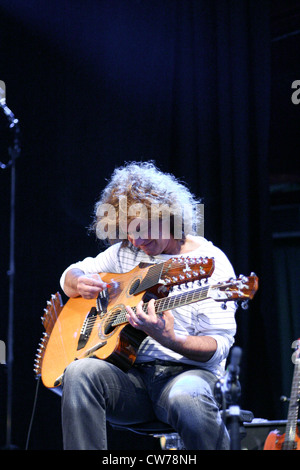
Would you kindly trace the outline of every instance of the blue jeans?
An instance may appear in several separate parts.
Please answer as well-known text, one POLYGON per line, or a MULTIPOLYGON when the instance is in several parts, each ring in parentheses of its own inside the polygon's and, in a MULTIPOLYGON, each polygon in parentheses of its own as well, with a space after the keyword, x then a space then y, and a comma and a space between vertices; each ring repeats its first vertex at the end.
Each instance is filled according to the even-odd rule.
POLYGON ((62 401, 62 425, 64 449, 94 449, 103 450, 107 449, 106 421, 116 424, 134 424, 158 419, 171 425, 179 434, 187 450, 201 450, 229 449, 229 435, 223 423, 213 392, 216 379, 211 372, 186 365, 165 365, 158 363, 151 365, 134 366, 126 373, 110 363, 97 359, 88 358, 73 362, 67 367, 64 377, 62 401))

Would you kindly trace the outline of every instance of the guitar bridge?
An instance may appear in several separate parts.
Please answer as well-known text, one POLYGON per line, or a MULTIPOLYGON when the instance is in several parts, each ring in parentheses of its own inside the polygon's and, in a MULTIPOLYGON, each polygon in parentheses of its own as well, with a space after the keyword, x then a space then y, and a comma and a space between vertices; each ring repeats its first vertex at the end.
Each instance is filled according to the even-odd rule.
POLYGON ((90 311, 86 317, 82 326, 78 342, 77 350, 84 348, 89 338, 95 323, 98 314, 97 310, 94 306, 90 311))

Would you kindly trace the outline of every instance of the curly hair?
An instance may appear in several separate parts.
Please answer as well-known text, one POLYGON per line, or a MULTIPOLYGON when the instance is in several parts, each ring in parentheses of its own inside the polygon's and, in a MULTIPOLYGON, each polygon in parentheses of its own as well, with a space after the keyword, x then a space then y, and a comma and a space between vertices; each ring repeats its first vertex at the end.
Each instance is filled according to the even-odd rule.
POLYGON ((199 212, 195 207, 202 201, 196 199, 186 186, 171 174, 160 171, 152 160, 147 162, 130 162, 121 167, 115 169, 109 182, 101 194, 95 205, 93 222, 90 228, 96 232, 96 236, 100 239, 106 238, 111 244, 122 241, 123 245, 128 244, 127 235, 129 222, 138 217, 146 219, 155 216, 161 220, 165 214, 170 215, 170 232, 175 238, 184 241, 187 234, 196 233, 196 228, 199 221, 199 212), (175 227, 177 230, 175 235, 175 227))

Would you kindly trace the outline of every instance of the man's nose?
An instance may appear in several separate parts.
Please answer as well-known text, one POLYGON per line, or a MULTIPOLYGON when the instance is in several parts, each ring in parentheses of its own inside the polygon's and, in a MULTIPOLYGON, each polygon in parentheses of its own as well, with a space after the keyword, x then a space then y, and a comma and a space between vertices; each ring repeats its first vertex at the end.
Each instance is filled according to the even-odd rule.
POLYGON ((133 246, 138 248, 139 247, 143 244, 144 240, 142 238, 138 237, 139 238, 130 237, 130 240, 133 245, 133 246))

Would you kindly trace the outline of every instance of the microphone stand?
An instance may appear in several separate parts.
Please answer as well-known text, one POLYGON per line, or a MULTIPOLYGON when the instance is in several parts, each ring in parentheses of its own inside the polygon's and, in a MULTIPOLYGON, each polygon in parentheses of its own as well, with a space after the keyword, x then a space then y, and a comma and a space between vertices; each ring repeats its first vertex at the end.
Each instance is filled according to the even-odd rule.
POLYGON ((9 281, 9 306, 8 319, 7 342, 7 416, 6 441, 5 450, 14 450, 16 447, 12 445, 11 435, 12 425, 12 407, 13 362, 14 358, 13 351, 14 313, 14 294, 15 272, 15 191, 16 175, 15 164, 16 160, 19 156, 21 151, 19 137, 20 132, 18 120, 7 106, 4 97, 0 101, 0 107, 4 112, 9 122, 9 128, 14 131, 14 137, 13 146, 8 148, 10 159, 7 164, 0 162, 0 168, 4 170, 11 168, 11 183, 10 206, 10 239, 9 262, 9 269, 8 273, 9 281))
POLYGON ((241 393, 241 388, 239 380, 239 364, 242 351, 239 347, 234 347, 231 352, 231 360, 227 372, 224 377, 217 382, 215 390, 216 398, 223 403, 223 416, 225 415, 224 419, 229 421, 228 429, 230 437, 230 450, 240 450, 241 448, 240 427, 242 419, 239 405, 238 404, 241 393), (227 404, 230 407, 227 409, 227 404))

